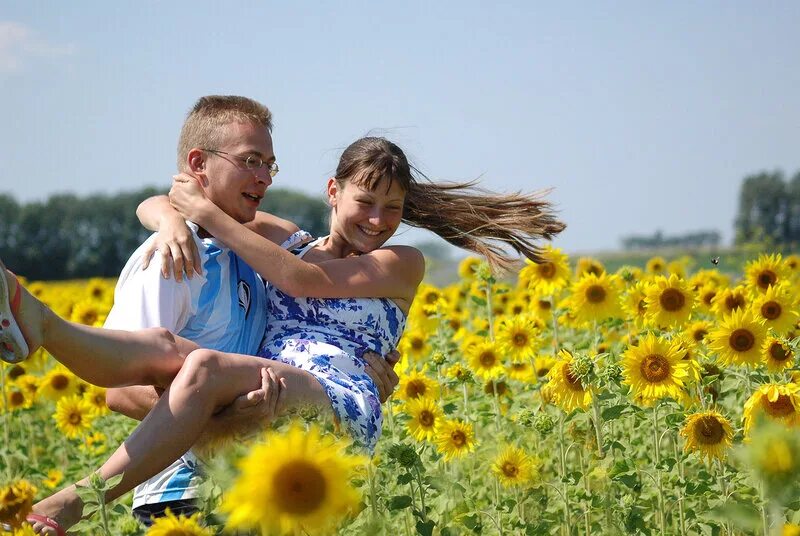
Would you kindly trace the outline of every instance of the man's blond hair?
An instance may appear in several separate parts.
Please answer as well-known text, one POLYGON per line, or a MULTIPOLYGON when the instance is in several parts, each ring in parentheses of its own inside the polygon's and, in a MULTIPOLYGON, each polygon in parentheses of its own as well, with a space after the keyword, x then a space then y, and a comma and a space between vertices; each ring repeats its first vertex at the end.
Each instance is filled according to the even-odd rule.
POLYGON ((181 131, 178 146, 177 162, 179 171, 188 171, 187 156, 189 151, 194 148, 217 149, 224 140, 226 132, 223 127, 231 123, 251 123, 263 127, 271 132, 272 128, 272 114, 267 107, 249 98, 238 96, 221 96, 214 95, 201 97, 188 114, 181 131))

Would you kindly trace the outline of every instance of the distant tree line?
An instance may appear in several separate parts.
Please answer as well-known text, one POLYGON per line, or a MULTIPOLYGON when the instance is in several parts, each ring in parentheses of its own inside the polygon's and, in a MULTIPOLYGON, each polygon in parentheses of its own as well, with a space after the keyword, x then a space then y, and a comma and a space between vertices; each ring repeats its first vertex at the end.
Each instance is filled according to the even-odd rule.
POLYGON ((788 180, 781 171, 775 171, 750 175, 744 178, 740 191, 738 211, 735 223, 735 242, 739 244, 756 241, 761 242, 767 241, 775 245, 795 247, 800 243, 800 171, 788 180))
POLYGON ((676 235, 664 235, 662 231, 658 230, 651 235, 634 235, 625 237, 621 239, 622 245, 625 250, 640 250, 664 248, 694 248, 706 246, 715 247, 719 245, 721 238, 720 232, 713 230, 705 230, 697 231, 676 235))
MULTIPOLYGON (((53 195, 44 202, 19 203, 10 195, 0 193, 0 255, 10 270, 34 280, 51 280, 117 276, 129 256, 151 233, 143 228, 136 217, 135 210, 140 202, 150 196, 165 192, 152 188, 113 195, 94 195, 82 197, 70 194, 53 195)), ((261 209, 288 219, 317 236, 324 234, 328 228, 328 206, 320 199, 297 192, 283 189, 269 190, 261 209)))

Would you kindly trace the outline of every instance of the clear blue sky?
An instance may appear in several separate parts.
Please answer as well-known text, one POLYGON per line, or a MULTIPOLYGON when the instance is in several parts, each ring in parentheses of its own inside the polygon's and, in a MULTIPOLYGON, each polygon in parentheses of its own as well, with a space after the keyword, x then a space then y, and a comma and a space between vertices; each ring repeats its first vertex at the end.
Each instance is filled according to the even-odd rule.
POLYGON ((569 228, 555 243, 571 252, 616 248, 622 235, 663 230, 666 234, 715 227, 729 240, 742 176, 764 169, 800 170, 800 2, 585 2, 537 4, 530 2, 71 2, 4 2, 0 11, 0 187, 22 201, 42 199, 55 192, 112 192, 168 183, 175 166, 175 145, 182 118, 198 95, 217 93, 247 95, 268 104, 275 116, 275 148, 282 169, 275 184, 319 194, 341 148, 367 132, 379 132, 397 141, 421 168, 438 180, 481 177, 487 187, 508 191, 551 187, 569 228))

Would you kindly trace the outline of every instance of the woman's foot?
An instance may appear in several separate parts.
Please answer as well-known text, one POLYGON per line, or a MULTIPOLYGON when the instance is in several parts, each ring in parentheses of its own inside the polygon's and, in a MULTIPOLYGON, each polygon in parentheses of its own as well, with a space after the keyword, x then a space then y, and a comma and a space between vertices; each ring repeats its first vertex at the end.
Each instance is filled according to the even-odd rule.
POLYGON ((76 487, 72 485, 46 498, 34 505, 33 510, 35 514, 49 518, 54 523, 33 519, 29 520, 34 532, 39 535, 60 536, 81 519, 83 503, 75 492, 76 487), (60 534, 54 524, 64 531, 60 534))

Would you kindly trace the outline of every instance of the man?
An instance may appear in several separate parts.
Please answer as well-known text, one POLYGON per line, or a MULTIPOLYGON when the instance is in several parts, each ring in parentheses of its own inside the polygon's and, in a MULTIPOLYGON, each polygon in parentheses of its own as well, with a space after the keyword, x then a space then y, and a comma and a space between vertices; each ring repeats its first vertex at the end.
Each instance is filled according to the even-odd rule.
MULTIPOLYGON (((173 279, 164 277, 170 269, 148 261, 155 248, 155 237, 151 237, 135 251, 122 271, 115 293, 115 302, 104 327, 131 330, 152 327, 164 327, 207 348, 234 353, 255 355, 266 325, 266 291, 261 278, 233 252, 203 230, 196 228, 188 239, 195 241, 200 259, 186 254, 186 266, 176 263, 173 279)), ((206 197, 239 222, 250 225, 276 243, 292 249, 303 239, 294 223, 261 212, 256 220, 258 206, 277 171, 271 136, 271 113, 266 107, 250 99, 234 96, 207 96, 198 100, 183 125, 178 146, 178 171, 204 176, 203 187, 206 197)), ((134 515, 145 524, 151 523, 151 516, 160 517, 168 506, 174 514, 193 512, 199 476, 196 458, 189 452, 161 473, 136 488, 133 505, 134 515)), ((144 418, 161 395, 154 387, 133 386, 107 390, 107 404, 115 411, 139 420, 144 418)), ((263 388, 239 398, 232 406, 218 415, 210 427, 215 429, 234 428, 240 423, 251 422, 260 416, 267 391, 263 388)), ((384 359, 374 355, 367 356, 369 372, 385 399, 397 384, 397 377, 384 359)), ((176 214, 168 220, 154 222, 142 219, 149 228, 185 224, 176 214)), ((160 248, 176 247, 188 252, 187 244, 164 244, 160 248)), ((166 203, 165 198, 156 198, 147 203, 166 203)))

